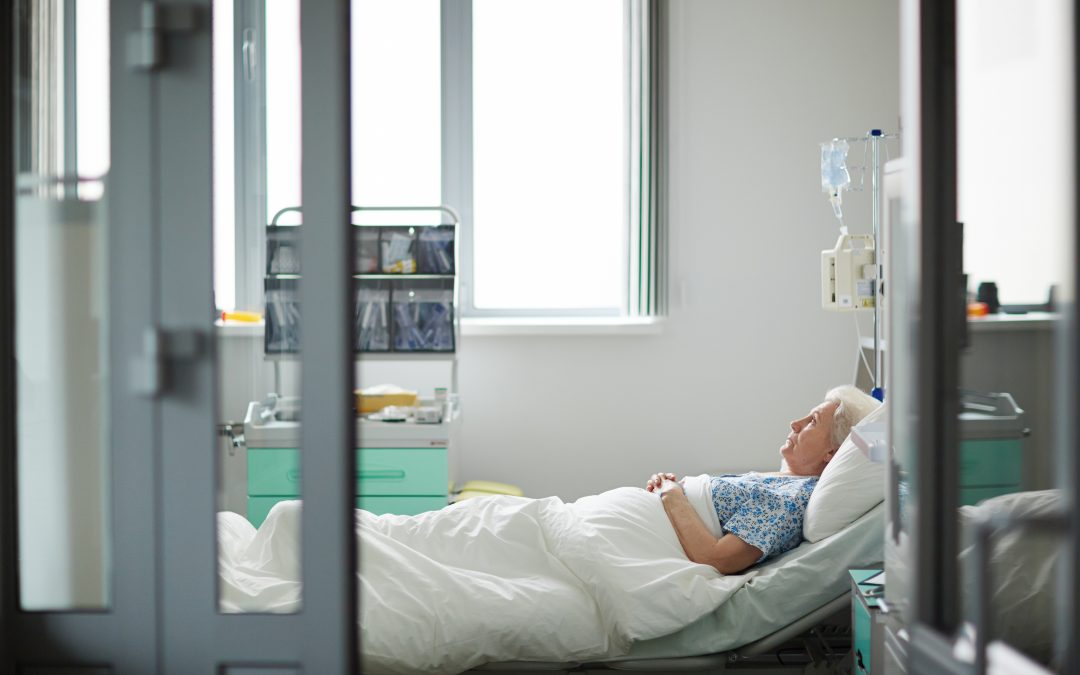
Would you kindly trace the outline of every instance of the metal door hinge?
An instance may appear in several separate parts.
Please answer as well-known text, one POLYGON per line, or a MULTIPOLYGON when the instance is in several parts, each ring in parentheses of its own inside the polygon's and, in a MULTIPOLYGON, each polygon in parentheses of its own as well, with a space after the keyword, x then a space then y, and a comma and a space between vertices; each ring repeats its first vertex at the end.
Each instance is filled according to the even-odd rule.
POLYGON ((195 329, 175 329, 167 331, 155 328, 149 328, 144 331, 142 352, 132 359, 130 371, 130 384, 133 392, 142 397, 157 397, 167 388, 167 367, 170 362, 189 362, 198 358, 202 352, 203 334, 195 329))
POLYGON ((154 70, 164 65, 165 56, 164 49, 165 33, 193 33, 200 25, 201 8, 191 3, 172 3, 144 2, 140 8, 141 26, 137 31, 128 35, 127 50, 129 66, 135 69, 146 70, 154 70))

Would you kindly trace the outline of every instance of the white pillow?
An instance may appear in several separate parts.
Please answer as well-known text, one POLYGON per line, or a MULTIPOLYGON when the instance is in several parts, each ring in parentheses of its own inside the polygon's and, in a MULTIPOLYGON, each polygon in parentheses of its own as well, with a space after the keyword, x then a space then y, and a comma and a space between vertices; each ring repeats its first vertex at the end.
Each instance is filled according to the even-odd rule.
MULTIPOLYGON (((809 499, 803 522, 803 535, 806 540, 813 543, 832 535, 849 525, 884 499, 886 472, 885 464, 870 461, 848 436, 825 468, 809 499)), ((862 428, 884 418, 886 406, 882 404, 857 424, 855 428, 862 428)))

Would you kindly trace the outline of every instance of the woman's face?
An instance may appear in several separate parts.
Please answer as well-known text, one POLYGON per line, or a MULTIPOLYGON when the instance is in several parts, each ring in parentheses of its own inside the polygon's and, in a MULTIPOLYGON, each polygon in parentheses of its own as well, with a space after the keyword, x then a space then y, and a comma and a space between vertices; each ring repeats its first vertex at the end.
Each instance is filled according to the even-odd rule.
POLYGON ((798 475, 819 475, 837 450, 832 446, 831 435, 833 416, 839 403, 835 401, 826 401, 811 409, 807 415, 790 423, 791 431, 780 449, 780 453, 787 464, 789 470, 798 475))

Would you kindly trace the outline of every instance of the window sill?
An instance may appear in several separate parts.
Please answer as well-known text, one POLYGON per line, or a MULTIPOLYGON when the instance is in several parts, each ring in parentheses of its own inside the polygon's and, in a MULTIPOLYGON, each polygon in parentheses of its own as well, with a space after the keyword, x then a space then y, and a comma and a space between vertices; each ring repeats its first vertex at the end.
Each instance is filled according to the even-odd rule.
POLYGON ((215 332, 218 337, 262 337, 264 330, 264 321, 254 322, 223 321, 219 319, 214 322, 215 332))
POLYGON ((500 317, 498 318, 465 318, 461 320, 461 331, 463 336, 568 336, 591 335, 605 336, 626 335, 654 335, 662 333, 664 317, 582 317, 522 318, 500 317))
MULTIPOLYGON (((461 320, 461 332, 463 336, 576 336, 657 335, 663 332, 664 317, 632 318, 628 317, 548 318, 501 318, 467 318, 461 320)), ((227 322, 216 320, 215 332, 218 337, 244 337, 253 338, 262 336, 265 323, 227 322)))

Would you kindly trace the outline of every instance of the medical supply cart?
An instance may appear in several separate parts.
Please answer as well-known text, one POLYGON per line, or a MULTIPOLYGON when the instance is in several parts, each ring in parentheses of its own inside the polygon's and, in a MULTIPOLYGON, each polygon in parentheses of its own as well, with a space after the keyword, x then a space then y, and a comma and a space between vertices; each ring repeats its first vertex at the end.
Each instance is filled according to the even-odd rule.
MULTIPOLYGON (((443 205, 430 207, 351 207, 354 215, 377 214, 398 222, 354 224, 355 248, 354 287, 356 359, 366 362, 440 361, 449 365, 449 391, 441 418, 418 423, 414 417, 381 422, 357 416, 357 507, 376 513, 411 515, 446 506, 452 478, 451 437, 457 418, 457 348, 461 338, 458 315, 457 245, 460 219, 454 209, 443 205)), ((300 422, 279 404, 286 399, 269 397, 267 401, 249 403, 243 424, 247 451, 248 519, 257 527, 277 501, 300 498, 300 422)), ((302 224, 285 223, 303 210, 298 206, 279 210, 266 229, 265 323, 264 354, 274 365, 274 391, 281 392, 280 362, 296 359, 301 349, 299 289, 303 273, 299 266, 302 224)))
MULTIPOLYGON (((459 217, 451 207, 369 207, 353 206, 353 213, 413 214, 436 213, 449 218, 450 222, 415 223, 410 225, 354 224, 355 244, 355 284, 356 352, 366 358, 426 354, 454 358, 460 336, 458 316, 457 248, 459 217)), ((302 272, 299 267, 300 225, 283 223, 282 218, 301 211, 301 207, 287 207, 276 213, 266 231, 265 319, 264 354, 270 360, 295 358, 301 347, 299 289, 302 272)))

